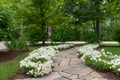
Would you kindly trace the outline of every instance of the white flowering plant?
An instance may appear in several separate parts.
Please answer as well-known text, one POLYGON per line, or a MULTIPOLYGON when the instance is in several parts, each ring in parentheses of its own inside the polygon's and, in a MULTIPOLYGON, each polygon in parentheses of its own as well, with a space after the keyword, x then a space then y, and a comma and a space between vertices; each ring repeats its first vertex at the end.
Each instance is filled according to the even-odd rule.
POLYGON ((95 48, 99 47, 98 46, 89 44, 78 48, 77 47, 78 52, 77 55, 82 54, 81 59, 83 62, 84 63, 87 65, 92 66, 94 66, 101 71, 111 71, 115 73, 119 76, 120 76, 120 56, 119 55, 115 55, 108 51, 106 51, 103 49, 101 49, 101 51, 96 50, 95 48))
POLYGON ((114 59, 109 62, 110 66, 110 69, 119 76, 120 76, 120 57, 118 57, 114 59))
POLYGON ((71 47, 72 46, 74 45, 72 44, 62 44, 64 45, 52 46, 42 47, 33 51, 29 53, 29 56, 28 56, 20 62, 20 66, 25 74, 32 77, 37 77, 45 75, 45 74, 49 74, 51 71, 52 73, 53 59, 55 57, 55 53, 59 51, 57 50, 67 49, 71 47))
POLYGON ((111 69, 109 67, 111 66, 107 63, 111 60, 110 59, 108 56, 100 55, 96 55, 93 54, 85 56, 84 60, 85 58, 85 64, 89 65, 90 66, 94 66, 101 71, 109 71, 111 69))
POLYGON ((46 74, 47 74, 52 71, 52 67, 53 63, 52 58, 53 58, 55 54, 55 50, 51 48, 46 47, 42 48, 44 47, 40 48, 36 50, 35 50, 29 54, 29 56, 25 58, 25 59, 20 62, 20 66, 23 70, 24 73, 32 77, 36 77, 45 75, 46 74))
POLYGON ((97 44, 90 44, 80 47, 77 48, 77 55, 80 57, 84 56, 83 55, 93 54, 96 53, 94 54, 98 53, 98 54, 100 53, 96 50, 94 49, 96 48, 100 45, 97 44))

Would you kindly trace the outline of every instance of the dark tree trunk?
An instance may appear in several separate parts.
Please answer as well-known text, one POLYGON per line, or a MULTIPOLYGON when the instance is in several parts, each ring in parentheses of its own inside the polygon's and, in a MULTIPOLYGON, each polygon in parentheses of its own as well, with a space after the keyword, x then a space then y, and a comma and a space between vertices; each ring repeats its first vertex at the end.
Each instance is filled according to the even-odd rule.
MULTIPOLYGON (((44 19, 41 23, 42 36, 42 45, 45 45, 46 35, 45 24, 46 26, 44 19)), ((40 7, 41 14, 41 18, 45 17, 46 10, 45 10, 41 8, 40 7)))
POLYGON ((42 24, 41 28, 42 30, 42 45, 45 45, 46 36, 45 29, 45 24, 42 24))
POLYGON ((100 21, 98 20, 96 20, 96 36, 99 41, 100 38, 100 21))

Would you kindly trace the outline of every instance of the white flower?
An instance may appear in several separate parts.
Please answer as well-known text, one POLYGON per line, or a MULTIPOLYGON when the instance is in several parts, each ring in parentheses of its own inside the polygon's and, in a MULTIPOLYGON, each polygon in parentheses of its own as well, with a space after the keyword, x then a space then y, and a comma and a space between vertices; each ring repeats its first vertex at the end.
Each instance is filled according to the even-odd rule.
POLYGON ((120 68, 118 68, 119 73, 120 72, 120 68))
POLYGON ((31 75, 35 77, 42 76, 51 72, 52 71, 53 61, 52 59, 55 57, 55 53, 59 51, 59 48, 61 50, 62 49, 66 49, 71 47, 75 45, 73 44, 61 44, 63 45, 53 46, 42 47, 38 49, 36 49, 28 54, 30 55, 25 58, 26 59, 21 60, 20 65, 21 68, 26 68, 27 69, 28 67, 28 72, 26 72, 27 75, 31 75))
POLYGON ((101 49, 101 52, 104 52, 105 50, 106 49, 101 49))

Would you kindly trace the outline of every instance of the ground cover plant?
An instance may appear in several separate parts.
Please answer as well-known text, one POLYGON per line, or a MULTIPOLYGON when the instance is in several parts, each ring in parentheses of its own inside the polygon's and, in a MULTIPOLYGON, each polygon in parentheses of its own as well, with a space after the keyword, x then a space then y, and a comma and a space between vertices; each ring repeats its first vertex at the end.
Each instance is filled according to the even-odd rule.
POLYGON ((52 72, 53 60, 52 60, 55 56, 56 52, 60 52, 59 51, 67 49, 72 47, 74 45, 72 44, 61 44, 63 45, 51 46, 42 47, 31 52, 30 52, 28 56, 20 62, 20 66, 22 69, 24 73, 25 74, 31 77, 37 77, 42 76, 46 74, 50 74, 48 73, 52 72))
POLYGON ((77 55, 82 58, 80 59, 84 62, 83 63, 89 66, 93 66, 97 68, 99 70, 105 72, 111 71, 112 72, 119 76, 120 76, 119 70, 120 68, 119 64, 120 66, 119 57, 120 57, 119 54, 119 49, 114 48, 113 47, 111 51, 113 52, 107 51, 112 48, 100 49, 102 50, 96 50, 97 47, 99 47, 99 45, 91 44, 89 44, 78 48, 77 49, 77 55))

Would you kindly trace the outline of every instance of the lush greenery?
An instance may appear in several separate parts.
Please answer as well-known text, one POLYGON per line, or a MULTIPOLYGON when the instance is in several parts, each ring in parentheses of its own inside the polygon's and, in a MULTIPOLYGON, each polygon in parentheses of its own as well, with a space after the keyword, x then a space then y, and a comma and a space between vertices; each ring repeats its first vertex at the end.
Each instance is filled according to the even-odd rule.
POLYGON ((104 47, 105 51, 107 52, 108 51, 115 55, 120 55, 120 48, 118 47, 114 48, 116 47, 104 47))
POLYGON ((55 46, 50 46, 42 47, 38 49, 36 49, 33 51, 29 53, 29 54, 25 59, 21 60, 20 65, 20 66, 25 74, 31 77, 38 77, 42 76, 46 74, 50 74, 48 73, 52 72, 53 60, 54 56, 55 58, 55 53, 60 51, 63 50, 70 48, 74 46, 74 44, 63 44, 55 46))
MULTIPOLYGON (((26 31, 25 36, 27 40, 28 41, 32 44, 37 44, 37 41, 38 43, 41 39, 42 41, 43 36, 46 38, 49 36, 45 35, 42 34, 42 30, 39 28, 28 28, 24 31, 26 31)), ((47 34, 47 33, 46 32, 46 34, 47 34)))
MULTIPOLYGON (((110 41, 114 40, 119 42, 120 43, 120 13, 120 0, 0 0, 0 41, 4 41, 6 42, 6 46, 8 50, 24 50, 29 49, 28 44, 30 45, 32 44, 36 44, 40 41, 42 41, 42 44, 45 45, 45 41, 58 41, 62 42, 69 41, 86 41, 89 43, 98 43, 101 41, 110 40, 110 41)), ((24 54, 26 55, 19 56, 13 60, 4 63, 0 63, 0 75, 1 73, 0 79, 9 77, 11 76, 19 69, 18 62, 28 54, 24 54), (9 70, 9 65, 11 65, 10 69, 9 70)), ((98 63, 93 60, 91 60, 91 55, 86 57, 85 60, 88 61, 84 63, 91 65, 96 65, 97 68, 103 71, 109 71, 108 67, 112 66, 103 64, 105 63, 104 61, 111 61, 108 59, 111 59, 111 54, 108 54, 104 55, 104 52, 100 52, 103 54, 98 58, 104 60, 103 63, 102 61, 97 59, 98 63), (92 63, 96 63, 97 64, 92 64, 92 63)), ((116 55, 115 54, 119 55, 118 50, 120 48, 106 48, 106 50, 113 52, 112 55, 116 55)), ((120 75, 116 69, 118 69, 119 65, 115 68, 112 68, 115 73, 119 75, 120 75)), ((79 54, 79 56, 83 56, 83 54, 79 54)), ((37 60, 33 60, 33 62, 35 61, 37 60)))
POLYGON ((28 44, 27 46, 27 41, 23 39, 12 39, 9 43, 9 41, 5 43, 6 46, 8 50, 27 50, 28 44))
POLYGON ((59 41, 63 42, 68 40, 71 41, 84 40, 90 43, 95 43, 99 41, 106 40, 114 40, 119 41, 119 33, 118 29, 117 32, 114 28, 119 27, 120 15, 120 14, 118 14, 120 10, 119 4, 119 0, 113 0, 115 1, 107 0, 80 0, 53 0, 12 0, 4 1, 6 0, 1 0, 0 3, 1 4, 0 9, 1 13, 0 14, 0 37, 1 41, 3 40, 10 41, 14 39, 15 37, 16 39, 23 38, 27 38, 26 40, 31 43, 37 43, 38 41, 42 41, 44 45, 46 40, 59 41), (52 34, 47 34, 50 30, 52 34), (51 28, 51 30, 48 29, 51 28))
POLYGON ((113 39, 114 37, 114 40, 118 41, 120 44, 120 26, 117 26, 117 27, 114 32, 113 39))
POLYGON ((16 72, 17 74, 17 72, 19 69, 19 62, 29 54, 25 54, 20 56, 19 56, 12 60, 7 62, 1 63, 0 64, 0 75, 1 73, 0 80, 4 79, 2 80, 12 77, 16 72))
POLYGON ((93 66, 97 68, 99 70, 105 72, 111 71, 112 72, 119 76, 120 76, 119 70, 120 72, 119 67, 120 69, 120 65, 119 61, 120 63, 120 58, 119 58, 120 56, 119 51, 120 51, 118 47, 118 49, 116 48, 111 48, 109 47, 104 49, 103 47, 100 51, 99 49, 99 51, 94 48, 96 48, 100 46, 98 45, 89 44, 82 47, 79 47, 77 50, 78 54, 77 52, 78 56, 82 56, 81 57, 82 62, 89 66, 93 66))
MULTIPOLYGON (((2 63, 0 63, 0 71, 1 77, 0 75, 0 80, 4 80, 5 79, 10 78, 15 74, 16 74, 20 67, 19 66, 19 62, 27 56, 28 56, 28 53, 24 54, 23 54, 19 56, 18 56, 12 60, 2 63)), ((33 46, 29 46, 28 48, 30 51, 38 48, 38 45, 37 47, 33 46)))

